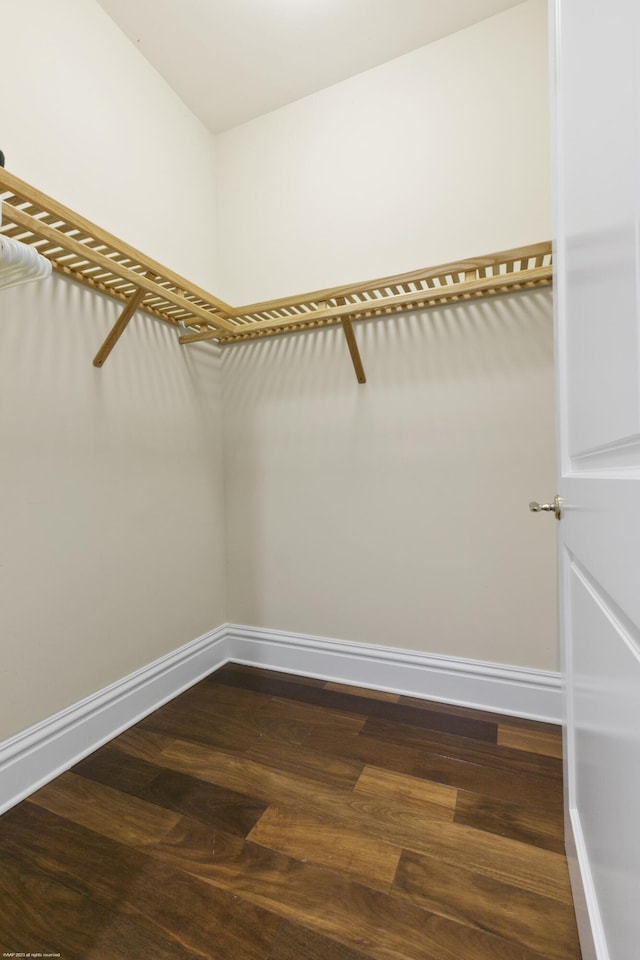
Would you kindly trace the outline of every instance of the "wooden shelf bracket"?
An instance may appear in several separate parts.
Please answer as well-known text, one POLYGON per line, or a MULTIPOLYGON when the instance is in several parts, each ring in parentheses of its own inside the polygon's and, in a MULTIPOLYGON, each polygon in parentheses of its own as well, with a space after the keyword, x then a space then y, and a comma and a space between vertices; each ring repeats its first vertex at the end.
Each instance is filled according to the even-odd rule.
MULTIPOLYGON (((366 384, 366 377, 361 357, 350 317, 346 316, 341 318, 341 323, 358 382, 360 384, 366 384)), ((346 303, 346 297, 336 297, 335 302, 337 306, 344 306, 346 303)))
POLYGON ((94 358, 93 363, 95 367, 101 368, 137 310, 141 306, 144 299, 147 295, 147 291, 139 287, 129 300, 117 321, 94 358))
POLYGON ((205 291, 0 167, 0 199, 3 215, 0 234, 34 247, 59 273, 124 303, 124 310, 92 362, 100 369, 138 309, 177 328, 180 344, 212 340, 224 346, 306 330, 318 330, 334 324, 341 324, 359 384, 365 384, 366 377, 353 327, 353 321, 390 318, 407 311, 420 311, 437 306, 468 302, 481 298, 550 286, 553 280, 552 243, 544 242, 377 279, 236 307, 205 291))

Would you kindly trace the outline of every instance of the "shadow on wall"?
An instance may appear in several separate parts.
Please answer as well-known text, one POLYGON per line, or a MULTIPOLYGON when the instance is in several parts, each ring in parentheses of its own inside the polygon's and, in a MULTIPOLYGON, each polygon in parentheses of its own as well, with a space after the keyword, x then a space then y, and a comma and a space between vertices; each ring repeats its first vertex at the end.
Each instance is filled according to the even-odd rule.
MULTIPOLYGON (((92 393, 108 395, 116 383, 118 394, 129 414, 135 416, 134 400, 139 404, 141 397, 147 406, 179 410, 191 401, 189 385, 175 361, 182 353, 185 361, 190 362, 188 355, 177 343, 179 331, 143 313, 137 313, 101 371, 92 366, 93 357, 116 321, 124 305, 55 275, 48 282, 2 292, 2 317, 23 317, 19 324, 3 324, 0 330, 3 355, 11 358, 12 368, 31 379, 35 388, 52 380, 71 386, 81 372, 82 388, 89 379, 96 385, 92 393)), ((78 391, 69 390, 70 398, 79 400, 78 391)))
POLYGON ((361 642, 371 642, 555 670, 554 528, 532 521, 527 502, 554 483, 552 292, 547 289, 443 307, 355 325, 368 382, 358 385, 340 327, 265 339, 223 349, 225 484, 231 621, 361 642))
POLYGON ((549 325, 552 321, 552 291, 546 288, 428 309, 380 319, 353 322, 368 381, 363 387, 357 384, 342 330, 339 326, 252 341, 223 348, 223 365, 227 377, 225 401, 235 407, 276 398, 287 399, 309 390, 331 393, 359 387, 360 391, 375 390, 377 386, 393 387, 415 382, 452 381, 505 375, 536 364, 553 362, 553 342, 549 335, 549 325))
POLYGON ((219 355, 214 348, 205 356, 179 346, 177 330, 144 314, 136 314, 102 370, 92 366, 93 357, 119 315, 121 305, 61 277, 4 291, 0 300, 0 435, 2 439, 0 518, 0 632, 2 651, 13 670, 0 680, 0 738, 54 713, 219 625, 225 618, 219 355))

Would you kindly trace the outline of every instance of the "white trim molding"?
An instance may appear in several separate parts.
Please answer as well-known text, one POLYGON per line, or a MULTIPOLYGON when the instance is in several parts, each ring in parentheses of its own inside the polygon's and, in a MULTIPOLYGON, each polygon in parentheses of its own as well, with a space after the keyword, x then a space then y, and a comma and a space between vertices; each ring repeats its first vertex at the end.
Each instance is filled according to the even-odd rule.
POLYGON ((169 654, 0 744, 0 814, 168 701, 230 661, 317 678, 554 723, 561 722, 563 715, 563 692, 560 674, 450 657, 428 655, 421 652, 245 626, 226 624, 169 654))
POLYGON ((481 661, 427 654, 419 651, 343 641, 315 636, 229 624, 227 630, 231 660, 250 665, 421 698, 552 723, 561 723, 564 715, 562 679, 560 673, 513 667, 481 661))
POLYGON ((5 811, 162 705, 224 664, 229 658, 227 654, 227 630, 222 627, 193 641, 7 740, 0 744, 0 814, 5 811))
POLYGON ((577 924, 579 933, 582 960, 611 960, 607 945, 586 845, 578 810, 574 807, 569 809, 565 808, 565 830, 566 852, 577 924))

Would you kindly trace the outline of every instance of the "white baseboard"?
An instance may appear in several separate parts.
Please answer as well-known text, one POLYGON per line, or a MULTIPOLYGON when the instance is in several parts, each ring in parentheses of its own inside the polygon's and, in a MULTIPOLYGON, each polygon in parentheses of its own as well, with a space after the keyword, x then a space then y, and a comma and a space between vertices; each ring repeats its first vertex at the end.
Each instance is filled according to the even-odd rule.
POLYGON ((231 660, 256 666, 427 699, 451 703, 483 710, 561 724, 564 713, 562 681, 559 673, 512 667, 480 661, 426 654, 417 651, 342 641, 327 638, 228 624, 227 630, 231 660))
POLYGON ((111 739, 222 665, 229 659, 227 633, 224 626, 186 645, 0 744, 0 813, 5 811, 111 739))
POLYGON ((174 697, 230 660, 260 667, 376 689, 555 723, 561 722, 563 712, 560 674, 509 667, 483 662, 423 654, 419 652, 277 631, 226 624, 0 744, 0 814, 174 697))

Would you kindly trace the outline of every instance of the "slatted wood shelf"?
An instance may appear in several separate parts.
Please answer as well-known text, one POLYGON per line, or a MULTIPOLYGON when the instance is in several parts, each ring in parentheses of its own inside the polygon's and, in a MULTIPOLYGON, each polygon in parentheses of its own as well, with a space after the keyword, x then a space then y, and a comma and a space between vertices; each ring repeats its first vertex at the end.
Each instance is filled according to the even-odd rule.
POLYGON ((146 292, 139 309, 175 326, 196 321, 206 325, 207 329, 235 332, 235 326, 228 318, 234 312, 227 304, 183 278, 3 169, 0 169, 0 200, 2 204, 2 223, 0 233, 35 247, 41 254, 50 259, 55 270, 100 292, 126 302, 141 288, 146 292))
POLYGON ((54 270, 129 305, 93 362, 100 367, 137 308, 182 330, 181 344, 210 340, 226 344, 317 328, 342 323, 359 381, 366 382, 350 321, 382 317, 443 304, 455 303, 552 284, 552 247, 550 241, 359 283, 330 288, 301 295, 234 307, 186 280, 0 167, 1 234, 33 246, 52 262, 54 270))
POLYGON ((498 294, 552 284, 552 242, 543 242, 481 257, 418 270, 361 283, 326 289, 304 295, 259 303, 236 309, 233 314, 237 327, 235 332, 198 331, 181 337, 181 342, 188 343, 203 339, 215 339, 222 343, 236 342, 308 329, 314 329, 341 322, 345 319, 365 319, 388 316, 441 304, 461 302, 498 294))

